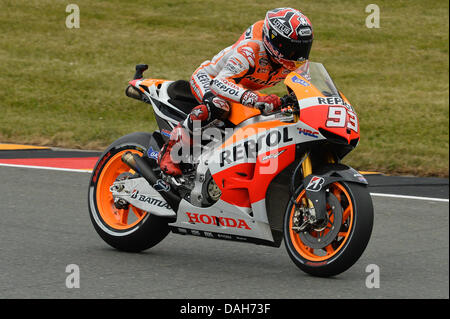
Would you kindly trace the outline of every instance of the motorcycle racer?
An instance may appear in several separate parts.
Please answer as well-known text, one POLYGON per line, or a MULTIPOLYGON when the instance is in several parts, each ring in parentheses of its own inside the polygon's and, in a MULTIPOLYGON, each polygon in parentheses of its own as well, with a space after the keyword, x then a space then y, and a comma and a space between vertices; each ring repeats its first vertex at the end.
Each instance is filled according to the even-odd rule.
POLYGON ((298 10, 290 8, 277 8, 267 12, 264 20, 259 21, 250 26, 241 36, 236 43, 222 50, 210 61, 205 61, 196 69, 191 78, 190 82, 192 93, 201 104, 192 109, 186 120, 174 128, 167 143, 163 147, 158 158, 159 165, 164 173, 174 176, 181 176, 182 172, 179 163, 171 154, 173 147, 182 144, 187 145, 192 144, 192 135, 195 128, 194 122, 200 123, 200 129, 216 125, 228 116, 230 109, 230 102, 237 102, 246 106, 260 109, 263 113, 268 114, 281 106, 281 99, 275 95, 262 95, 258 91, 275 85, 285 79, 287 75, 305 63, 308 59, 313 40, 313 32, 310 20, 298 10))

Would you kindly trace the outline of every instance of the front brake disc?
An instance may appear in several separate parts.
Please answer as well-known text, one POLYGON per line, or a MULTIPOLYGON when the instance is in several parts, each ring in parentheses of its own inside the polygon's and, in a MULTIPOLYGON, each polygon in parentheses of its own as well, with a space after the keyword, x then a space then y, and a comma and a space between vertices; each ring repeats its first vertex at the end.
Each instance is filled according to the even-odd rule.
POLYGON ((333 242, 336 238, 339 232, 342 223, 343 213, 343 209, 339 201, 335 195, 328 193, 327 196, 327 204, 329 205, 331 212, 328 217, 329 220, 327 225, 324 230, 319 232, 314 230, 313 228, 307 231, 301 232, 299 234, 300 239, 305 245, 314 249, 319 249, 324 248, 333 242), (314 235, 310 234, 314 231, 314 235))

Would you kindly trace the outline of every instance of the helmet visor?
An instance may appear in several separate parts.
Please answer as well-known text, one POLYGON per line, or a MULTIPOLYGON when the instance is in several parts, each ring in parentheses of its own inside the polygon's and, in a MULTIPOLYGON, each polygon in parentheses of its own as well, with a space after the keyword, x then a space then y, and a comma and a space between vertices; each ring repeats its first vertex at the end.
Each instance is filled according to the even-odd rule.
POLYGON ((281 58, 292 61, 300 61, 308 59, 312 45, 313 40, 312 36, 300 38, 297 40, 290 39, 285 37, 281 35, 275 35, 272 30, 269 30, 269 34, 267 35, 267 39, 275 50, 281 55, 281 58))

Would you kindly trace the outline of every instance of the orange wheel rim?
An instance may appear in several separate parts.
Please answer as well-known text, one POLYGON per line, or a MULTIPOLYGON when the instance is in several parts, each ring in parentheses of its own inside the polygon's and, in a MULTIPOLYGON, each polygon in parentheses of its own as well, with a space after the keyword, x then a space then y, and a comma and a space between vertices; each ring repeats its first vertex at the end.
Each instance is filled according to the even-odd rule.
MULTIPOLYGON (((329 185, 330 192, 337 198, 343 208, 342 217, 342 222, 340 226, 340 229, 334 241, 323 248, 318 249, 314 249, 304 244, 301 239, 298 233, 293 230, 293 217, 295 210, 295 206, 292 207, 289 217, 289 235, 292 243, 297 252, 304 258, 311 261, 316 262, 324 261, 334 256, 343 248, 349 237, 352 229, 354 215, 354 211, 350 195, 346 189, 339 183, 334 183, 329 185)), ((327 204, 328 213, 330 217, 329 224, 334 222, 334 214, 331 215, 331 210, 327 204)), ((303 190, 297 198, 297 202, 301 202, 302 198, 305 197, 305 190, 303 190)), ((313 231, 309 234, 315 237, 319 235, 316 231, 313 231)), ((323 230, 324 234, 329 230, 323 230)))
POLYGON ((122 162, 121 157, 126 152, 130 152, 142 155, 142 153, 136 150, 128 149, 115 154, 111 159, 109 159, 101 171, 98 181, 96 191, 96 198, 98 210, 99 213, 104 222, 110 227, 117 230, 124 230, 131 229, 141 221, 143 220, 147 213, 131 205, 129 205, 127 209, 118 209, 114 204, 114 200, 110 188, 119 175, 127 172, 134 173, 129 166, 122 162))

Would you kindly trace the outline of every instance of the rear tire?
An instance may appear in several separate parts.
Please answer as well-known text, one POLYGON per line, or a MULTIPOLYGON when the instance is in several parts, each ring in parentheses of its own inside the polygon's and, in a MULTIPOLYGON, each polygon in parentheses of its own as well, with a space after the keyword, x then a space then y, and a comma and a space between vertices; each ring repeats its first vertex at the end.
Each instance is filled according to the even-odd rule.
MULTIPOLYGON (((303 271, 314 276, 325 277, 337 275, 347 270, 360 258, 368 243, 371 235, 373 224, 373 208, 371 198, 366 185, 342 182, 336 182, 328 185, 331 195, 327 196, 327 207, 330 221, 326 229, 320 232, 311 230, 300 234, 293 230, 294 204, 289 202, 284 219, 284 240, 288 254, 294 263, 303 271), (321 246, 319 238, 330 243, 323 248, 310 248, 317 243, 317 247, 321 246), (334 227, 339 227, 337 234, 326 237, 327 233, 333 231, 334 227), (340 224, 334 226, 334 221, 340 224)), ((302 186, 297 191, 295 197, 299 204, 306 193, 302 186)))
POLYGON ((114 204, 112 194, 108 189, 120 174, 134 173, 126 164, 121 161, 122 154, 128 151, 142 155, 147 151, 147 146, 152 136, 147 133, 132 133, 121 138, 109 146, 99 159, 92 173, 89 187, 88 202, 90 217, 95 229, 102 239, 107 243, 118 250, 130 252, 139 252, 155 246, 169 234, 168 220, 166 219, 138 209, 130 205, 125 209, 117 209, 114 204))

